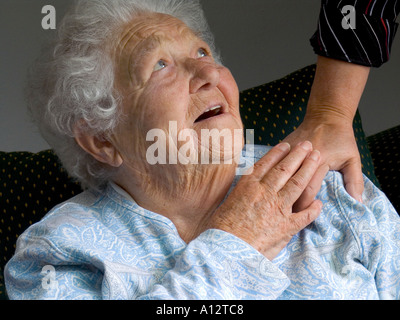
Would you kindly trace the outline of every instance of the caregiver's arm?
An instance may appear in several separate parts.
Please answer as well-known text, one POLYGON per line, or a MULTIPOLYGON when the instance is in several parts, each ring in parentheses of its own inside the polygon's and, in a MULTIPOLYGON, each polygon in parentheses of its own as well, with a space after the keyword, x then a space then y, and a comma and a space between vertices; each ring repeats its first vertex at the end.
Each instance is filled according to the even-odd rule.
POLYGON ((363 92, 368 79, 370 68, 363 66, 319 56, 314 83, 312 88, 305 118, 297 130, 287 137, 285 141, 293 146, 301 141, 308 140, 312 142, 314 147, 321 152, 321 160, 319 169, 296 205, 296 210, 302 210, 312 202, 320 189, 323 179, 329 170, 339 171, 343 174, 346 189, 352 197, 360 201, 364 188, 360 157, 353 130, 353 121, 363 92))
POLYGON ((322 157, 320 169, 301 199, 297 204, 298 208, 304 208, 314 197, 320 188, 320 184, 327 170, 338 170, 343 173, 347 192, 359 201, 363 190, 360 159, 351 124, 368 77, 370 67, 379 67, 389 60, 391 49, 398 25, 396 20, 400 10, 400 1, 394 0, 380 1, 335 1, 321 0, 321 7, 317 30, 311 39, 311 45, 318 56, 317 71, 305 120, 298 130, 286 139, 292 144, 305 139, 312 141, 315 147, 321 151, 322 157), (349 26, 343 25, 347 18, 349 26))

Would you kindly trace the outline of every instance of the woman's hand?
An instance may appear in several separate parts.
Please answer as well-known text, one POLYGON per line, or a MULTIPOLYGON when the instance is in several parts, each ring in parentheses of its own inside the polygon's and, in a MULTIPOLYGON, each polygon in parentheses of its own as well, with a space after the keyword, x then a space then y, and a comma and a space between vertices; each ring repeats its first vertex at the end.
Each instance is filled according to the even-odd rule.
POLYGON ((297 213, 293 213, 292 207, 308 185, 318 168, 320 157, 319 151, 312 151, 312 143, 304 142, 290 150, 289 144, 285 143, 279 145, 274 148, 255 165, 253 173, 247 176, 243 176, 226 200, 216 211, 208 224, 207 228, 220 229, 235 235, 251 245, 265 256, 271 260, 285 247, 292 237, 311 223, 318 217, 322 208, 322 203, 316 200, 303 210, 297 213))
POLYGON ((312 202, 319 191, 323 180, 329 170, 339 171, 343 174, 345 187, 348 193, 355 199, 361 202, 364 185, 360 156, 353 130, 352 123, 348 124, 338 122, 329 124, 318 121, 309 120, 306 118, 296 131, 295 131, 284 140, 293 146, 301 141, 308 140, 312 142, 313 146, 321 152, 321 159, 318 170, 301 196, 295 205, 294 210, 300 211, 308 207, 312 202))

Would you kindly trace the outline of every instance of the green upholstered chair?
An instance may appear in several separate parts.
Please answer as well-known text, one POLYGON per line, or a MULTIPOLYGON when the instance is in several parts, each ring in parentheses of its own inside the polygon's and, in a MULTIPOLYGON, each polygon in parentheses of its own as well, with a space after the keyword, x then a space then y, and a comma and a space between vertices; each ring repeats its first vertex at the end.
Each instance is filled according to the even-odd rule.
MULTIPOLYGON (((39 153, 19 152, 5 153, 0 151, 0 253, 0 299, 6 299, 3 272, 5 264, 13 255, 17 238, 25 229, 42 218, 51 208, 81 192, 80 186, 70 178, 60 164, 56 155, 50 149, 39 153)), ((254 144, 275 145, 281 141, 290 133, 298 127, 303 120, 316 68, 312 65, 295 72, 281 79, 241 92, 240 108, 245 128, 254 130, 254 144)), ((400 127, 375 136, 370 139, 366 139, 358 112, 354 122, 354 129, 362 161, 363 171, 377 186, 381 186, 399 210, 400 202, 398 188, 400 165, 399 147, 400 141, 400 127)))
POLYGON ((400 125, 369 137, 367 139, 373 162, 375 166, 375 174, 381 186, 382 191, 384 192, 391 201, 399 214, 400 214, 400 125))

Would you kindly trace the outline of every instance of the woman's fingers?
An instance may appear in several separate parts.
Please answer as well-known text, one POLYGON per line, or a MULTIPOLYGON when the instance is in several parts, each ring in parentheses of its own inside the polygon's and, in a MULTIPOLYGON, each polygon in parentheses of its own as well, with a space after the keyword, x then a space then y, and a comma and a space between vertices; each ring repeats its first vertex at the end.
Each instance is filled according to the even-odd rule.
POLYGON ((273 148, 261 159, 254 165, 254 169, 252 175, 254 177, 258 180, 262 180, 268 171, 276 165, 286 157, 289 153, 291 148, 288 143, 281 143, 273 148))
POLYGON ((289 218, 291 222, 291 226, 292 230, 291 229, 292 236, 293 236, 305 228, 318 218, 321 212, 323 206, 321 201, 319 200, 314 200, 309 207, 297 213, 292 214, 289 218))
POLYGON ((282 189, 298 170, 302 165, 304 161, 312 150, 312 144, 307 141, 297 145, 285 158, 270 169, 264 176, 261 180, 262 183, 268 186, 268 188, 274 192, 278 192, 282 189))
MULTIPOLYGON (((292 207, 294 202, 295 202, 304 194, 305 190, 309 187, 310 183, 315 176, 316 172, 318 171, 320 159, 320 152, 316 150, 313 150, 304 161, 302 165, 298 171, 293 175, 282 189, 278 193, 280 197, 286 205, 292 207)), ((314 194, 314 198, 312 200, 306 199, 309 201, 307 205, 302 208, 303 210, 310 205, 316 196, 314 194)))
POLYGON ((212 217, 212 221, 208 224, 208 228, 216 228, 232 233, 250 244, 268 258, 273 259, 284 247, 293 236, 317 218, 321 211, 322 205, 320 201, 315 201, 302 211, 293 214, 292 207, 309 183, 317 170, 319 163, 320 155, 318 151, 312 151, 312 145, 309 141, 298 145, 291 150, 288 144, 283 143, 275 147, 256 164, 252 174, 240 180, 225 202, 219 207, 212 217))
POLYGON ((327 174, 329 170, 329 166, 326 164, 320 165, 319 167, 308 185, 302 194, 296 202, 293 207, 293 212, 299 212, 307 208, 314 200, 321 188, 322 183, 327 174))

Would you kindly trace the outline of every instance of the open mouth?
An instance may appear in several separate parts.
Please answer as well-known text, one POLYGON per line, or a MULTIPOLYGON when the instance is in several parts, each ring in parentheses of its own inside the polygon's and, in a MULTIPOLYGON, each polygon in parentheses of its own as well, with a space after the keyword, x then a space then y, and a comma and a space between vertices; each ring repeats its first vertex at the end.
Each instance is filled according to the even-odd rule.
POLYGON ((195 123, 197 123, 211 118, 222 114, 223 113, 223 109, 222 106, 218 105, 218 106, 213 107, 206 110, 201 116, 196 119, 195 123))

